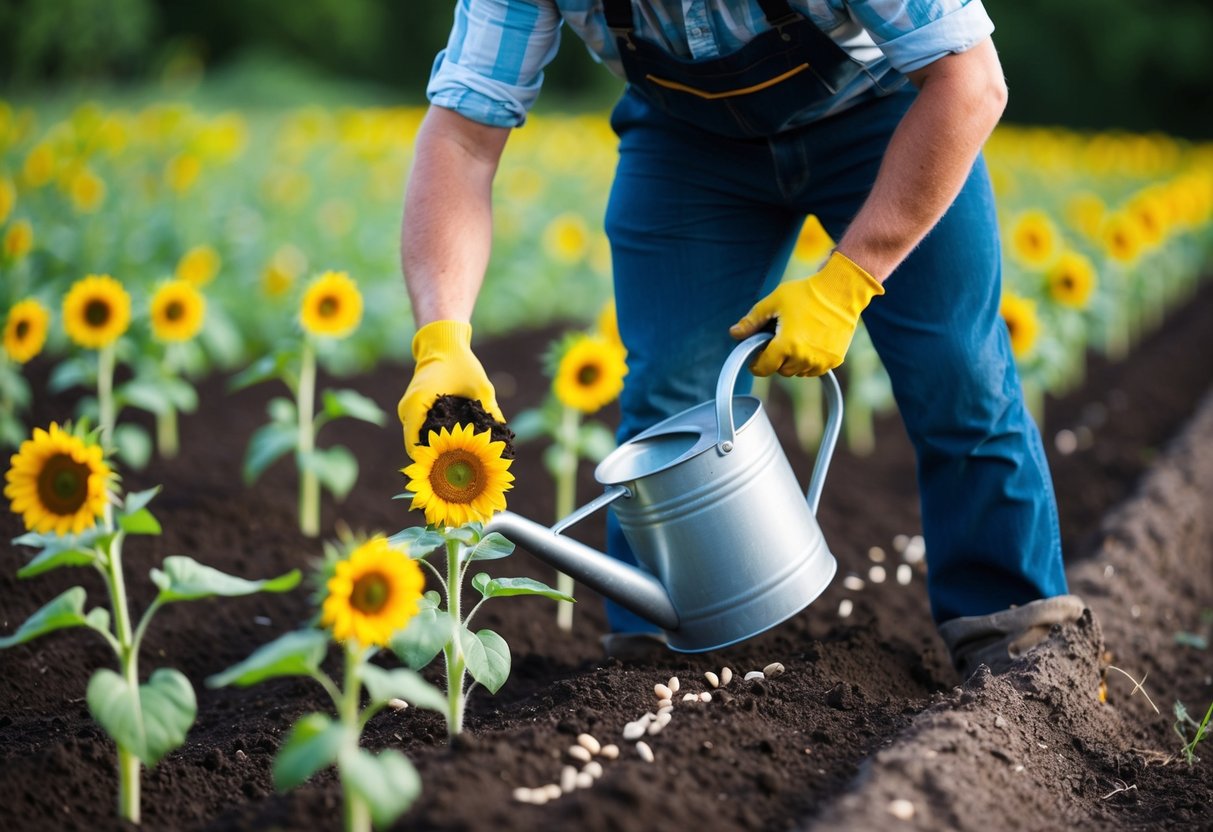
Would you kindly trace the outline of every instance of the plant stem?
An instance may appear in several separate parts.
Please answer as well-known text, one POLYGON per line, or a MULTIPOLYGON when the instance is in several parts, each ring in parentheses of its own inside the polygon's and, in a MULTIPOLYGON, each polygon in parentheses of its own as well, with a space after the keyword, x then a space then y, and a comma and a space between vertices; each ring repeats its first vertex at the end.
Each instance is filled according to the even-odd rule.
POLYGON ((178 417, 176 409, 171 406, 156 415, 156 424, 157 446, 160 456, 165 459, 172 459, 176 457, 179 449, 178 426, 178 417))
POLYGON ((303 345, 297 398, 298 430, 297 447, 301 463, 299 501, 300 527, 303 534, 309 537, 318 537, 320 528, 319 516, 320 504, 319 481, 311 465, 310 457, 314 450, 315 441, 314 418, 316 375, 316 358, 311 344, 305 340, 303 345))
POLYGON ((103 446, 112 444, 116 417, 113 393, 113 379, 116 359, 115 354, 115 345, 111 343, 100 350, 98 354, 98 399, 99 417, 103 446))
MULTIPOLYGON (((573 408, 564 406, 556 440, 560 451, 558 468, 556 474, 555 514, 557 522, 572 513, 575 508, 577 465, 577 440, 581 414, 573 408)), ((566 601, 557 601, 557 623, 560 630, 568 631, 572 630, 573 604, 566 601)), ((571 596, 574 591, 574 580, 563 572, 557 572, 557 590, 571 596)))
POLYGON ((460 638, 462 629, 461 606, 460 557, 462 546, 458 541, 448 540, 446 544, 447 556, 447 610, 452 626, 451 637, 443 648, 447 681, 448 709, 447 717, 448 737, 453 737, 462 732, 464 705, 463 683, 466 664, 460 638))
MULTIPOLYGON (((106 567, 106 581, 110 596, 116 639, 121 649, 119 660, 126 683, 134 693, 134 707, 138 710, 140 706, 138 695, 138 655, 135 649, 123 575, 121 549, 124 535, 119 531, 111 542, 106 567)), ((118 744, 119 801, 119 815, 135 824, 140 823, 140 781, 141 771, 140 760, 131 752, 118 744)))
MULTIPOLYGON (((344 735, 348 753, 357 753, 359 749, 360 723, 361 678, 360 673, 363 652, 358 648, 348 643, 344 648, 345 664, 344 692, 341 702, 340 717, 344 727, 344 735)), ((342 776, 342 783, 344 802, 344 823, 346 832, 368 832, 371 828, 371 819, 368 806, 357 794, 349 783, 342 776)))

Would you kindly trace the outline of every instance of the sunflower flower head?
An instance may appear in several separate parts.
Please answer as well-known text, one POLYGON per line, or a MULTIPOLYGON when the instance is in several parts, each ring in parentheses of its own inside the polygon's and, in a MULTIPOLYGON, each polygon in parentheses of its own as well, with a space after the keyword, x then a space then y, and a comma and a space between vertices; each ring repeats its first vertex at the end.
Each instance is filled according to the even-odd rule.
POLYGON ((352 641, 361 647, 386 646, 395 633, 405 627, 410 619, 417 613, 425 582, 420 566, 405 553, 394 547, 382 536, 376 536, 354 548, 347 557, 337 561, 326 584, 326 591, 322 606, 320 624, 331 630, 334 639, 342 643, 352 641))
POLYGON ((567 212, 557 216, 550 221, 543 231, 543 249, 554 262, 563 265, 574 265, 582 261, 590 250, 592 239, 587 223, 579 214, 567 212))
POLYGON ((75 209, 81 213, 95 213, 105 200, 107 189, 103 179, 87 166, 82 166, 72 174, 67 186, 68 193, 75 209))
POLYGON ((1103 225, 1102 240, 1107 254, 1116 262, 1128 265, 1134 264, 1143 252, 1145 244, 1139 225, 1134 218, 1123 212, 1118 212, 1109 216, 1103 225))
POLYGON ((1012 223, 1009 240, 1011 252, 1020 263, 1029 268, 1040 269, 1049 265, 1057 256, 1060 244, 1058 231, 1050 217, 1041 210, 1029 210, 1018 215, 1012 223))
POLYGON ((602 307, 596 320, 595 331, 606 340, 626 352, 619 330, 616 305, 614 300, 610 300, 602 307))
POLYGON ((415 495, 410 508, 424 510, 427 523, 434 526, 457 527, 473 522, 484 522, 506 507, 505 492, 511 488, 514 477, 508 470, 513 460, 504 458, 505 442, 491 440, 491 430, 476 433, 473 425, 456 424, 452 430, 429 431, 428 444, 419 446, 414 450, 414 462, 401 471, 409 480, 406 488, 415 495))
POLYGON ((361 321, 363 310, 363 298, 355 282, 345 272, 327 271, 316 278, 308 285, 303 297, 300 320, 305 331, 316 336, 336 338, 344 338, 354 331, 361 321))
POLYGON ((1049 297, 1060 305, 1074 309, 1085 309, 1094 291, 1097 280, 1095 268, 1089 259, 1078 252, 1066 250, 1046 274, 1049 297))
POLYGON ((1039 335, 1040 325, 1034 301, 1009 293, 1003 295, 1000 307, 1000 313, 1007 328, 1013 353, 1016 358, 1024 358, 1031 354, 1039 335))
POLYGON ((23 219, 13 222, 6 230, 0 248, 7 259, 14 261, 22 259, 33 249, 34 239, 33 227, 29 220, 23 219))
POLYGON ((176 278, 187 282, 197 287, 201 287, 211 282, 217 276, 222 261, 215 249, 208 245, 198 245, 188 250, 180 259, 176 268, 176 278))
POLYGON ((13 181, 9 178, 5 176, 0 176, 0 225, 3 225, 7 220, 15 206, 17 201, 17 190, 13 181))
POLYGON ((52 532, 57 535, 77 534, 93 526, 104 513, 111 471, 105 461, 101 447, 83 436, 51 423, 49 430, 35 429, 32 437, 22 443, 5 476, 4 494, 13 512, 21 515, 26 529, 38 533, 52 532))
POLYGON ((8 313, 3 334, 3 346, 5 354, 14 362, 24 364, 40 353, 45 343, 49 327, 50 313, 41 303, 34 299, 28 298, 15 304, 8 313))
POLYGON ((201 329, 205 319, 206 300, 193 283, 177 279, 163 282, 153 294, 150 307, 151 324, 153 335, 157 340, 164 342, 183 342, 194 338, 201 329))
POLYGON ((558 346, 559 359, 555 369, 553 392, 561 404, 587 414, 594 413, 617 398, 622 390, 624 377, 627 373, 626 354, 621 345, 614 344, 600 335, 578 334, 558 346))
POLYGON ((108 275, 89 275, 73 284, 63 302, 63 313, 64 325, 70 338, 79 346, 90 349, 101 349, 110 345, 126 332, 130 322, 131 308, 130 297, 120 282, 108 275))

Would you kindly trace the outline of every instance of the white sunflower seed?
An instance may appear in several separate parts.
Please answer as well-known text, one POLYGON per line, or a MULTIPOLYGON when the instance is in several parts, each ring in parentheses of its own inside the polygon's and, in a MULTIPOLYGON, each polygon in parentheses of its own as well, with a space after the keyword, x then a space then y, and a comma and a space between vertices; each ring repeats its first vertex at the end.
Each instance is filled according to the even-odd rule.
POLYGON ((764 679, 765 675, 763 671, 754 670, 746 673, 744 677, 744 681, 749 681, 759 679, 764 679))
POLYGON ((878 546, 874 546, 869 548, 868 555, 870 560, 875 563, 883 563, 886 559, 886 554, 883 548, 878 546))
POLYGON ((683 695, 682 701, 696 701, 699 699, 697 694, 689 692, 683 695))
POLYGON ((702 702, 708 702, 712 701, 712 694, 706 691, 699 694, 698 699, 702 702))
POLYGON ((887 809, 888 813, 901 820, 906 821, 912 819, 915 813, 915 807, 911 800, 904 799, 896 799, 889 802, 887 809))
POLYGON ((408 704, 405 700, 397 698, 388 699, 387 705, 394 710, 400 711, 407 708, 408 704))
POLYGON ((577 738, 577 743, 588 751, 593 755, 600 753, 601 749, 601 743, 594 737, 587 733, 580 733, 577 738))
POLYGON ((713 689, 720 686, 720 680, 718 675, 712 671, 708 671, 703 675, 713 689))
POLYGON ((673 709, 672 703, 671 705, 660 707, 657 713, 657 717, 659 718, 666 714, 672 713, 673 709))
POLYGON ((728 685, 731 681, 733 677, 733 671, 728 666, 721 669, 720 678, 720 683, 722 687, 728 685))
POLYGON ((774 678, 785 672, 785 666, 779 662, 772 662, 772 663, 763 668, 763 674, 768 678, 774 678))
POLYGON ((672 693, 677 693, 680 688, 680 682, 678 677, 672 677, 667 681, 667 686, 672 693))
POLYGON ((593 778, 596 779, 602 776, 604 772, 603 766, 597 761, 592 761, 583 767, 582 772, 589 775, 593 778))
POLYGON ((673 699, 668 698, 662 699, 657 701, 658 711, 659 715, 661 710, 672 707, 673 699))
POLYGON ((885 567, 878 565, 874 565, 869 569, 868 576, 869 581, 875 584, 883 583, 886 580, 887 574, 885 567))
POLYGON ((617 759, 619 755, 619 749, 617 745, 613 744, 609 744, 602 747, 601 752, 601 756, 609 760, 617 759))
POLYGON ((844 578, 843 584, 845 589, 852 591, 859 591, 863 589, 865 585, 865 583, 863 579, 856 575, 849 575, 844 578))
POLYGON ((559 784, 551 783, 541 787, 548 800, 554 800, 559 798, 562 794, 562 790, 559 784))
POLYGON ((577 780, 578 770, 573 766, 567 765, 562 768, 560 782, 560 787, 563 793, 568 793, 574 791, 577 787, 577 780))
POLYGON ((591 758, 591 753, 584 747, 580 745, 573 745, 568 748, 567 753, 570 757, 582 762, 588 762, 591 758))
POLYGON ((904 586, 910 584, 912 580, 913 569, 909 563, 903 563, 898 566, 896 573, 896 577, 897 583, 904 586))
POLYGON ((513 797, 515 801, 525 803, 533 803, 533 790, 528 787, 518 787, 513 790, 513 797))
POLYGON ((849 599, 842 599, 839 604, 838 613, 839 617, 844 618, 849 617, 853 611, 853 602, 849 599))
POLYGON ((576 788, 585 789, 592 787, 594 779, 591 775, 583 771, 576 775, 575 782, 576 788))
POLYGON ((630 741, 636 740, 643 736, 647 728, 647 721, 635 721, 627 724, 623 730, 623 739, 630 741))
POLYGON ((655 757, 651 747, 646 743, 642 741, 636 743, 637 752, 644 761, 650 763, 654 762, 655 757))
POLYGON ((657 683, 653 689, 658 700, 671 699, 673 694, 672 690, 665 684, 657 683))

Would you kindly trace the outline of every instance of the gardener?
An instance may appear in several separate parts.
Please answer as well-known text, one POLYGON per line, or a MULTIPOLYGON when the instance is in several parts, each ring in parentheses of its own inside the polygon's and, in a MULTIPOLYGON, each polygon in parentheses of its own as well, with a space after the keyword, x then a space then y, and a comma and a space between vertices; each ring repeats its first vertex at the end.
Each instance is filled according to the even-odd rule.
MULTIPOLYGON (((501 419, 493 388, 470 348, 470 316, 489 261, 492 181, 510 130, 524 123, 565 22, 604 64, 629 82, 611 117, 620 157, 605 219, 613 259, 618 320, 630 370, 621 399, 620 443, 676 412, 712 398, 719 368, 737 340, 777 321, 776 335, 752 366, 755 375, 816 376, 842 363, 861 315, 886 369, 916 453, 932 612, 957 668, 966 673, 983 661, 999 670, 1057 623, 1077 619, 1084 605, 1066 592, 1055 501, 1038 431, 1025 409, 1005 327, 1000 319, 1000 254, 993 195, 980 150, 1004 110, 1006 89, 981 0, 459 0, 448 46, 438 57, 427 90, 432 105, 418 134, 403 223, 403 264, 418 330, 413 342, 416 371, 398 409, 411 455, 427 408, 442 393, 475 398, 501 419), (802 220, 812 212, 839 243, 818 272, 780 284, 802 220)), ((660 640, 649 623, 609 603, 607 652, 621 656, 660 640)), ((608 527, 608 550, 617 558, 633 561, 617 522, 608 527)))

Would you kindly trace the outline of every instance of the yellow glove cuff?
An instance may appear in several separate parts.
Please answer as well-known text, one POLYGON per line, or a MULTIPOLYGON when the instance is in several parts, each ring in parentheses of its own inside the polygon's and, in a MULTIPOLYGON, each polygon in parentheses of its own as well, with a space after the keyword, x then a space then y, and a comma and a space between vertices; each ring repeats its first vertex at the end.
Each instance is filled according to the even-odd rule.
POLYGON ((814 285, 823 297, 827 297, 840 308, 844 309, 856 316, 865 309, 873 297, 883 295, 885 290, 882 284, 862 268, 840 252, 834 251, 822 269, 812 278, 814 285))
POLYGON ((412 351, 414 359, 419 361, 436 353, 443 353, 470 348, 472 328, 470 323, 452 320, 438 320, 425 325, 416 332, 412 342, 412 351))

